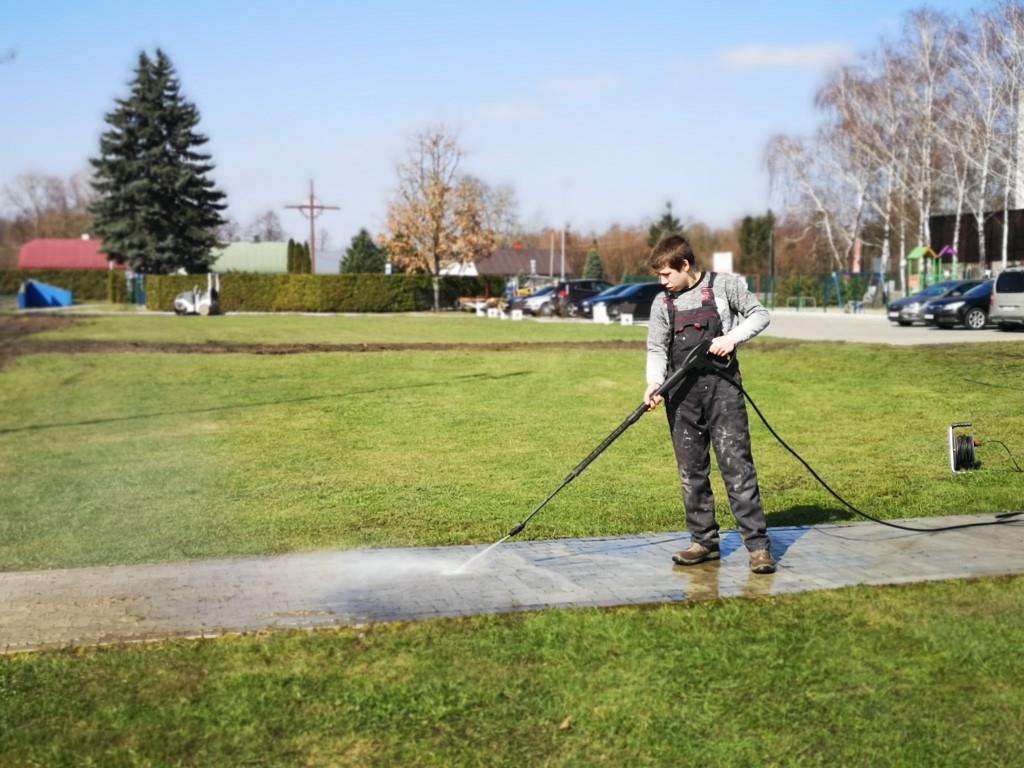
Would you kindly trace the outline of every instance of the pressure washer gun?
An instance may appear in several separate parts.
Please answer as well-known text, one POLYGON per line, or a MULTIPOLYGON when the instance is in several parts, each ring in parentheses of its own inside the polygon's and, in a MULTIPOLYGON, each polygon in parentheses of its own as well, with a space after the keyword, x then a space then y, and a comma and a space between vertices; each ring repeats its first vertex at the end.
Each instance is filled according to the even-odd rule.
MULTIPOLYGON (((664 396, 672 391, 686 376, 701 373, 710 373, 727 370, 733 363, 734 358, 732 354, 724 357, 710 354, 711 340, 703 340, 688 353, 681 366, 677 368, 653 394, 657 396, 664 396)), ((557 488, 553 491, 525 518, 511 529, 506 538, 514 537, 523 531, 531 519, 552 499, 574 479, 631 426, 637 422, 649 409, 646 402, 641 404, 578 465, 573 469, 557 488)))

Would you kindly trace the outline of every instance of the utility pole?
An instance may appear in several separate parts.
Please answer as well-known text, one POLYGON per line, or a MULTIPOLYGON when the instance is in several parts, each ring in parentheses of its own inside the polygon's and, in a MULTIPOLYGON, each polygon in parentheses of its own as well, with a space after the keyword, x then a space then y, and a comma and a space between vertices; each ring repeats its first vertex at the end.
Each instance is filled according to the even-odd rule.
POLYGON ((309 219, 310 229, 310 236, 309 240, 310 246, 311 273, 316 274, 315 220, 318 215, 326 210, 340 210, 339 206, 321 204, 316 198, 314 194, 314 183, 312 179, 310 181, 308 202, 299 204, 286 205, 285 208, 292 209, 297 209, 301 211, 303 215, 309 219))
POLYGON ((561 231, 561 258, 560 277, 560 281, 565 281, 565 227, 563 227, 561 231))

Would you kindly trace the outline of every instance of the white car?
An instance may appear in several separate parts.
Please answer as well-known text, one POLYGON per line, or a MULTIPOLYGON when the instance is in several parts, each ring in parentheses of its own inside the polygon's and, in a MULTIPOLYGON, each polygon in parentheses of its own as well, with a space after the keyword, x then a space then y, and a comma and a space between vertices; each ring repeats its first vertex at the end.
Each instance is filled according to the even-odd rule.
POLYGON ((989 318, 990 322, 996 323, 1001 330, 1009 330, 1014 327, 1024 327, 1024 268, 1014 268, 1006 270, 999 274, 995 281, 990 303, 989 318))

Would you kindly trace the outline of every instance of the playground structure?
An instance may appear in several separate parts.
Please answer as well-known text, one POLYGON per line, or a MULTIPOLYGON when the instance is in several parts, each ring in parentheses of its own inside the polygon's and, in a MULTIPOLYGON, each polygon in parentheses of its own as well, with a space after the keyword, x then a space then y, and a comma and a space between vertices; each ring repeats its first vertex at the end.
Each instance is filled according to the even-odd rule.
MULTIPOLYGON (((919 245, 906 255, 906 286, 908 295, 928 287, 941 279, 941 257, 928 246, 919 245)), ((944 248, 941 253, 946 254, 948 249, 944 248)))
POLYGON ((888 300, 888 290, 884 272, 865 272, 836 271, 823 275, 796 275, 777 285, 766 284, 765 299, 770 309, 779 306, 800 310, 810 308, 828 310, 829 306, 835 306, 847 312, 859 312, 869 306, 883 306, 888 300))
POLYGON ((860 312, 867 306, 885 305, 888 301, 888 293, 883 272, 847 272, 833 271, 826 292, 825 307, 832 303, 848 312, 860 312))

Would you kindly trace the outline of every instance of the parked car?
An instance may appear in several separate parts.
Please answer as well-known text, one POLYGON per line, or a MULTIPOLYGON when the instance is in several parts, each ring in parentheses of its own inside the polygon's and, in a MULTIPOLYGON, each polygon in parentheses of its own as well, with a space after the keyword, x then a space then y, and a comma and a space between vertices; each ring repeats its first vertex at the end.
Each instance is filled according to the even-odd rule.
POLYGON ((890 302, 887 309, 888 318, 902 326, 908 326, 919 321, 923 321, 924 308, 928 302, 948 296, 960 296, 983 282, 980 278, 972 280, 953 280, 937 283, 921 291, 906 297, 890 302))
POLYGON ((554 307, 556 312, 573 318, 580 314, 581 303, 584 299, 594 296, 612 286, 604 280, 588 279, 575 279, 556 283, 554 307))
POLYGON ((540 315, 550 315, 554 312, 555 285, 547 285, 528 295, 515 297, 509 301, 509 309, 521 309, 525 314, 540 315))
POLYGON ((632 314, 635 320, 649 320, 651 307, 656 297, 664 292, 664 288, 659 282, 631 283, 627 289, 610 298, 603 302, 609 318, 614 320, 620 318, 622 314, 632 314))
POLYGON ((630 287, 633 284, 627 283, 615 285, 605 290, 600 293, 585 299, 580 304, 581 314, 585 317, 592 317, 594 303, 600 303, 609 298, 630 287))
POLYGON ((1011 328, 1024 326, 1024 268, 1015 268, 1006 270, 999 274, 995 281, 990 303, 989 318, 1002 330, 1010 330, 1011 328))
POLYGON ((993 285, 993 281, 988 280, 959 296, 949 296, 929 302, 924 308, 923 317, 926 323, 935 325, 941 328, 950 328, 961 324, 972 330, 982 330, 987 323, 993 285))

